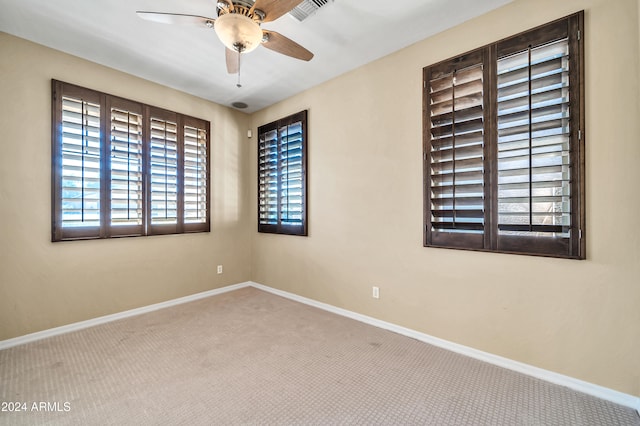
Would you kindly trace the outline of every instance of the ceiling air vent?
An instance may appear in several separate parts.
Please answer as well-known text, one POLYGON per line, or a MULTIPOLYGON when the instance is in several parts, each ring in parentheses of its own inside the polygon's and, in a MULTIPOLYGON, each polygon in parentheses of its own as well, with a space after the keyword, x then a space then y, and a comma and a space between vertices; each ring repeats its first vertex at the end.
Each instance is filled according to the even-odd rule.
POLYGON ((305 0, 292 10, 289 13, 300 22, 304 20, 316 12, 317 10, 331 2, 334 0, 305 0))

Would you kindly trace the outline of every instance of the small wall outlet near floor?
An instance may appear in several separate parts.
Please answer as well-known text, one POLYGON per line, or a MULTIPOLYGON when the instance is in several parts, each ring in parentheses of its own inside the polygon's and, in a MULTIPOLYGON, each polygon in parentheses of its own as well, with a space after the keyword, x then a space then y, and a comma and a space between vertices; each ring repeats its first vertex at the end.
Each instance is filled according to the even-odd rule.
POLYGON ((222 265, 218 265, 217 268, 217 274, 222 274, 223 272, 223 267, 222 265))
POLYGON ((372 289, 372 297, 376 299, 379 299, 380 295, 379 294, 379 287, 375 286, 373 286, 372 289))

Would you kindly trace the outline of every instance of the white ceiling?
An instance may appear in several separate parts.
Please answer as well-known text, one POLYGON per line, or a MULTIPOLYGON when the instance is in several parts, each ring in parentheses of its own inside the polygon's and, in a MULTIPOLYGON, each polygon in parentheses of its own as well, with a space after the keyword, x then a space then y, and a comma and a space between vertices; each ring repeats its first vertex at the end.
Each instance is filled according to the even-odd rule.
POLYGON ((214 0, 0 0, 0 30, 143 78, 225 105, 238 101, 248 103, 247 113, 256 111, 467 20, 508 3, 513 0, 334 0, 301 23, 288 14, 273 22, 263 24, 264 28, 280 32, 313 52, 316 56, 309 62, 292 59, 262 47, 243 56, 241 71, 242 87, 236 88, 237 76, 226 73, 224 48, 213 30, 161 24, 142 20, 135 14, 136 10, 178 13, 216 17, 214 0))

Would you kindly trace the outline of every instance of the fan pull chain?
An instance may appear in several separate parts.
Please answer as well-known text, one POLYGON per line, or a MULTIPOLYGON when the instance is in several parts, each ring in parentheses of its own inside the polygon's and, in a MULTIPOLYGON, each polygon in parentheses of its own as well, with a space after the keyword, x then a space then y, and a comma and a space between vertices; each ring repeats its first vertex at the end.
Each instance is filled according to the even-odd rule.
POLYGON ((240 88, 242 87, 240 80, 241 74, 241 52, 238 52, 238 56, 237 54, 238 60, 238 74, 237 87, 240 88))

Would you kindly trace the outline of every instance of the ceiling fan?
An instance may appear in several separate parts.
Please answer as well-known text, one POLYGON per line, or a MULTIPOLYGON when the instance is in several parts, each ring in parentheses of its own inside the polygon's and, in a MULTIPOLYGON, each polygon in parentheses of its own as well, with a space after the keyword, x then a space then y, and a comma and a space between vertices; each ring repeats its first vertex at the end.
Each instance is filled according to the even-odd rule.
POLYGON ((137 11, 138 16, 146 20, 162 23, 197 26, 204 28, 214 29, 219 38, 225 46, 227 71, 231 74, 240 73, 240 55, 252 51, 261 45, 269 49, 291 57, 306 61, 312 60, 314 54, 295 42, 277 32, 260 28, 262 23, 274 21, 300 4, 304 0, 257 0, 253 3, 249 0, 215 0, 217 18, 213 18, 194 15, 141 11, 137 11))

